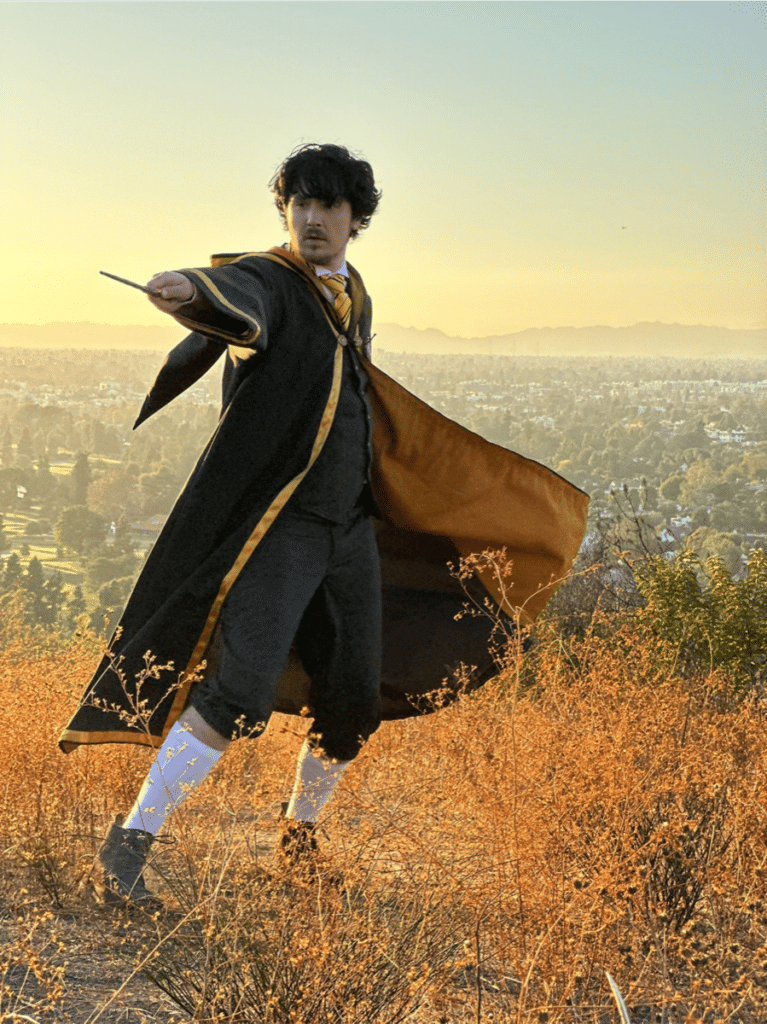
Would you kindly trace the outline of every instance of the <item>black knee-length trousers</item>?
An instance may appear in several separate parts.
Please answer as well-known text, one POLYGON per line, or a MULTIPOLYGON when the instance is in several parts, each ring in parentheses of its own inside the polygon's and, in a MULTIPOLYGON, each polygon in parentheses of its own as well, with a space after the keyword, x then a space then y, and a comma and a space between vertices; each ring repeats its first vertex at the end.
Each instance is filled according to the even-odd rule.
POLYGON ((380 564, 372 522, 365 513, 357 509, 345 524, 337 524, 308 513, 285 511, 276 520, 235 582, 221 609, 214 663, 190 701, 205 721, 223 735, 257 735, 264 727, 274 707, 278 682, 294 639, 299 654, 312 680, 310 706, 319 747, 331 758, 350 761, 380 722, 381 608, 380 564))

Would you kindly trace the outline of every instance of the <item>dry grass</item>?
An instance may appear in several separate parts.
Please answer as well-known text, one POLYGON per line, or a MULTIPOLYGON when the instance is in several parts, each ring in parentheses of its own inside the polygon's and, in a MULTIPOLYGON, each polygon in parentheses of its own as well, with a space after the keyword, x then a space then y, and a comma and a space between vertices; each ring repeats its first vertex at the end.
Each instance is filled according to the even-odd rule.
POLYGON ((616 1022, 617 1012, 604 972, 615 976, 635 1022, 763 1024, 767 1017, 767 910, 762 903, 767 865, 766 729, 758 701, 723 704, 721 679, 686 681, 663 674, 652 645, 639 640, 627 622, 598 620, 580 641, 541 631, 523 666, 512 656, 502 678, 436 716, 383 726, 347 773, 323 826, 321 850, 328 873, 313 883, 283 876, 271 860, 278 807, 290 787, 302 731, 293 719, 277 719, 262 739, 237 743, 173 821, 174 844, 158 847, 151 882, 164 893, 168 910, 156 919, 108 914, 91 902, 87 883, 97 845, 115 812, 128 808, 152 755, 136 748, 94 748, 63 757, 54 744, 94 663, 94 650, 26 634, 6 643, 0 657, 0 928, 0 1019, 43 1021, 409 1022, 616 1022), (99 988, 106 949, 113 955, 110 991, 128 982, 115 997, 99 988), (93 965, 93 990, 80 975, 93 965))

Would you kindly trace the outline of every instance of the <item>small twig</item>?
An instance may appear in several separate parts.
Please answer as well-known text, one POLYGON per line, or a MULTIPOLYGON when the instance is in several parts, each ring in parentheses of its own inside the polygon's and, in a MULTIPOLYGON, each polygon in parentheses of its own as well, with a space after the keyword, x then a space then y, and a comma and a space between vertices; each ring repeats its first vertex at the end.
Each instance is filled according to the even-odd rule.
POLYGON ((481 919, 478 919, 475 931, 476 978, 476 989, 477 993, 476 1006, 476 1020, 477 1024, 481 1024, 482 1008, 482 985, 481 962, 481 942, 480 938, 481 926, 481 919))
POLYGON ((625 1002, 618 986, 609 971, 606 971, 606 976, 619 1011, 621 1018, 622 1024, 631 1024, 631 1022, 625 1002))

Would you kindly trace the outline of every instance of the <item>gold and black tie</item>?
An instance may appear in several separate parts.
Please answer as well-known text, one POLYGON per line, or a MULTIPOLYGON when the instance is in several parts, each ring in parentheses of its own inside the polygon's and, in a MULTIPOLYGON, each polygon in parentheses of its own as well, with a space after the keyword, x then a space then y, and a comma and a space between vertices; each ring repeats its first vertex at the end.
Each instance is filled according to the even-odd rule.
POLYGON ((348 329, 351 321, 351 309, 352 305, 351 300, 345 289, 345 277, 341 274, 333 274, 331 275, 323 275, 320 279, 325 286, 330 289, 333 294, 333 302, 335 311, 344 329, 348 329))

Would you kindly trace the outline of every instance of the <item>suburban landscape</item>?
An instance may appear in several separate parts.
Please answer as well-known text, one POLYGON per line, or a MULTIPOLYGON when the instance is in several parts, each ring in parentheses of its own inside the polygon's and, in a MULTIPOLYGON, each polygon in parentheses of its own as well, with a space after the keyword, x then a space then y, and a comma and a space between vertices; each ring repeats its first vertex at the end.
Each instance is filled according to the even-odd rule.
MULTIPOLYGON (((591 496, 591 521, 581 561, 605 562, 604 537, 611 532, 615 545, 669 555, 686 548, 704 558, 716 554, 736 577, 744 572, 750 550, 767 546, 767 359, 578 356, 560 357, 395 352, 382 349, 375 356, 380 367, 437 410, 489 440, 551 467, 591 496)), ((34 614, 42 623, 66 622, 71 628, 86 614, 89 627, 104 630, 124 600, 179 491, 214 428, 220 409, 219 369, 215 367, 190 390, 136 431, 132 427, 144 396, 162 361, 155 351, 0 348, 0 546, 4 565, 0 586, 6 593, 20 580, 37 595, 34 614)))

